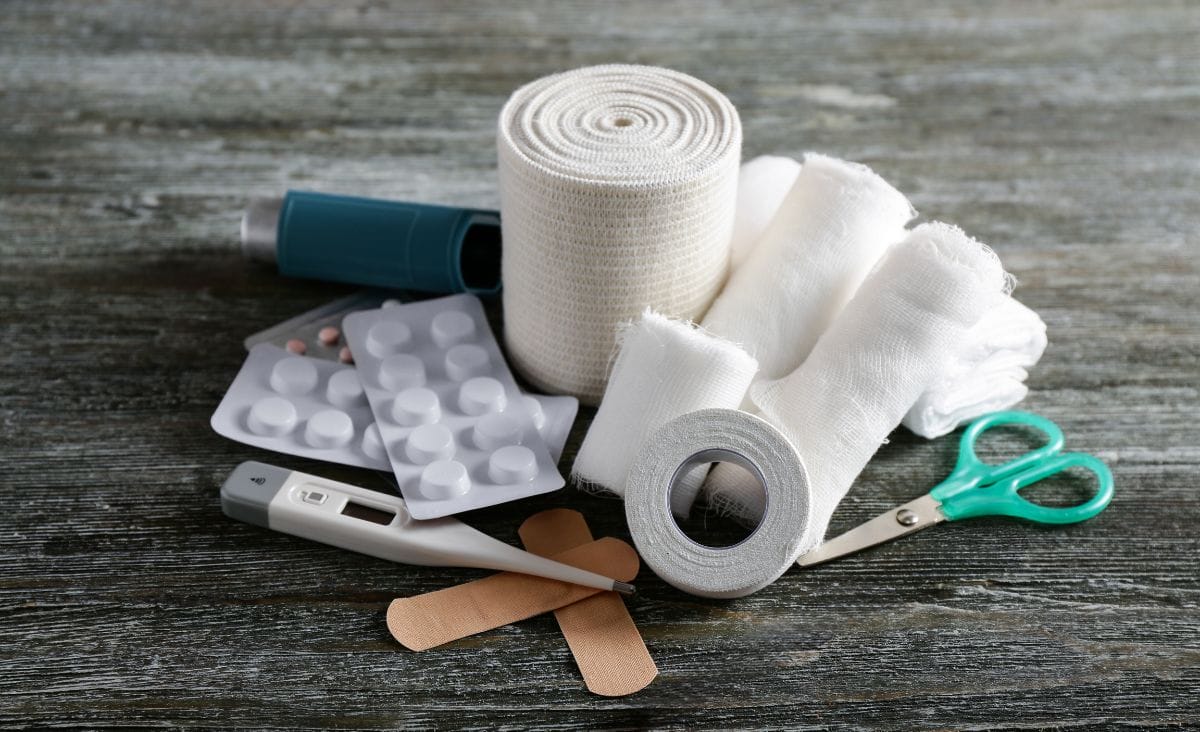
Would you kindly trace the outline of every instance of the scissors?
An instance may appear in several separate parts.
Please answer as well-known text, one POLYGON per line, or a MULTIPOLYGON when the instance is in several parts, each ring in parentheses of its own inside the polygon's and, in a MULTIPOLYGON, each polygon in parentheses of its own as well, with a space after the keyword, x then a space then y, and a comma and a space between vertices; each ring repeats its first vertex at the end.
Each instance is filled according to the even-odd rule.
POLYGON ((822 544, 799 558, 796 563, 801 567, 814 566, 901 537, 942 522, 985 516, 1010 516, 1044 524, 1072 524, 1092 518, 1106 508, 1113 496, 1113 477, 1107 465, 1090 454, 1061 452, 1064 442, 1063 432, 1055 423, 1041 416, 1021 411, 1002 411, 983 416, 969 425, 961 439, 957 465, 950 475, 927 494, 900 506, 822 544), (1052 507, 1035 504, 1019 494, 1020 489, 1072 468, 1082 468, 1097 477, 1097 490, 1086 502, 1070 507, 1052 507), (1046 444, 1010 461, 994 466, 981 462, 975 449, 978 438, 989 429, 1007 425, 1029 426, 1045 434, 1049 439, 1046 444))

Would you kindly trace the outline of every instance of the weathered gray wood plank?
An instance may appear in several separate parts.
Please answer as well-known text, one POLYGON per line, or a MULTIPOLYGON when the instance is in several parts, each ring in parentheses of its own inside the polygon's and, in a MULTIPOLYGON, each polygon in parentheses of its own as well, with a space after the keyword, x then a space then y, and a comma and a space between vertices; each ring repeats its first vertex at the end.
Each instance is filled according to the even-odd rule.
MULTIPOLYGON (((6 509, 0 519, 0 726, 533 727, 896 727, 1200 725, 1200 443, 1193 430, 1200 394, 1200 9, 1194 3, 1036 2, 967 4, 872 1, 852 4, 675 2, 654 4, 284 3, 12 2, 0 5, 0 460, 6 509), (994 246, 1022 283, 1018 295, 1047 319, 1053 344, 1031 379, 1029 406, 1064 425, 1072 445, 1108 459, 1119 483, 1113 507, 1090 523, 1051 531, 997 520, 953 525, 806 573, 792 573, 757 595, 730 603, 699 600, 674 591, 645 571, 631 608, 663 673, 645 692, 619 701, 588 696, 551 618, 542 617, 423 654, 407 653, 388 638, 382 614, 391 597, 436 589, 481 573, 396 566, 234 523, 220 515, 216 487, 241 459, 266 459, 384 489, 373 473, 266 454, 216 437, 206 422, 241 361, 242 336, 348 291, 336 286, 284 280, 240 261, 234 235, 245 198, 294 187, 494 207, 493 121, 506 95, 520 83, 556 70, 608 60, 668 65, 699 75, 728 93, 743 113, 747 155, 818 150, 867 162, 909 194, 926 217, 953 221, 994 246)), ((899 431, 868 468, 832 528, 847 528, 937 482, 953 461, 953 441, 925 442, 899 431)), ((524 515, 559 504, 584 510, 598 535, 626 535, 619 504, 567 490, 553 496, 469 514, 470 523, 509 542, 524 515)), ((567 466, 591 415, 585 410, 567 450, 567 466)))

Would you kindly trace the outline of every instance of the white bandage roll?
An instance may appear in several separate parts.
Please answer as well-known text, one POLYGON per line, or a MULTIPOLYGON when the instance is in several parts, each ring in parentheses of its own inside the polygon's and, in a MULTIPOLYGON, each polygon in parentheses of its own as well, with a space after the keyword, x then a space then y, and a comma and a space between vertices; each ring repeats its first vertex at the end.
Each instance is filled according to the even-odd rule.
POLYGON ((671 317, 696 319, 706 311, 727 276, 742 130, 736 110, 724 95, 691 76, 662 68, 614 65, 584 68, 540 79, 514 91, 499 116, 498 148, 503 240, 502 269, 506 340, 511 361, 532 383, 546 391, 573 394, 588 403, 597 403, 603 392, 617 324, 636 318, 646 306, 671 317))
MULTIPOLYGON (((803 542, 805 551, 820 542, 835 508, 873 454, 939 372, 945 362, 1009 281, 993 251, 945 223, 918 226, 887 253, 856 295, 821 338, 804 364, 783 379, 752 385, 749 396, 764 418, 779 428, 793 444, 807 466, 812 489, 812 522, 803 542)), ((762 511, 760 492, 741 472, 717 465, 705 486, 713 505, 751 524, 762 511)))
POLYGON ((741 344, 760 364, 762 379, 779 378, 791 372, 804 360, 820 335, 852 296, 884 250, 905 236, 904 224, 916 214, 905 197, 867 167, 815 154, 807 154, 795 181, 768 227, 743 264, 731 275, 728 283, 701 323, 714 334, 741 344))
POLYGON ((657 575, 676 588, 695 595, 722 599, 745 596, 775 581, 798 558, 809 515, 810 488, 805 465, 781 433, 758 417, 734 410, 708 409, 680 416, 663 426, 647 440, 631 468, 625 503, 627 521, 633 539, 643 560, 657 575), (765 493, 766 513, 751 535, 735 546, 720 548, 702 546, 685 535, 674 520, 670 507, 672 490, 679 476, 715 461, 729 461, 756 475, 765 493))
MULTIPOLYGON (((620 347, 603 399, 575 460, 571 475, 587 490, 603 490, 624 496, 629 468, 645 440, 665 423, 681 415, 705 408, 738 408, 757 370, 757 362, 735 345, 712 336, 689 323, 677 321, 648 310, 639 319, 623 328, 618 338, 620 347)), ((685 516, 698 490, 705 471, 700 470, 674 493, 676 513, 685 516)))
POLYGON ((947 434, 959 425, 991 412, 1010 408, 1022 400, 1029 391, 1024 383, 1029 369, 1039 361, 1047 345, 1046 326, 1038 314, 1009 295, 1001 295, 974 326, 935 380, 910 409, 903 421, 904 426, 919 435, 931 439, 947 434))
POLYGON ((730 266, 734 271, 744 262, 754 246, 766 230, 798 176, 801 166, 799 162, 789 157, 763 155, 742 164, 739 175, 736 210, 730 249, 730 266))

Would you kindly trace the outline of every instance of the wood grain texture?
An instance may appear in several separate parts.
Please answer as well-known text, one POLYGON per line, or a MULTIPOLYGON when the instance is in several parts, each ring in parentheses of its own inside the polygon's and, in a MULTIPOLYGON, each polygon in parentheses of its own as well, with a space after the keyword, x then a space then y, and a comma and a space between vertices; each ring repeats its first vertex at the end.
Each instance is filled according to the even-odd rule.
MULTIPOLYGON (((1200 726, 1200 443, 1194 430, 1200 399, 1200 9, 1194 2, 818 3, 404 3, 263 2, 8 2, 0 5, 0 486, 0 726, 525 727, 539 729, 765 727, 769 728, 1200 726), (293 187, 495 207, 494 117, 515 86, 551 71, 610 60, 662 64, 698 75, 728 93, 742 113, 748 155, 816 150, 868 163, 910 196, 926 218, 948 219, 993 245, 1022 283, 1017 294, 1047 320, 1052 345, 1031 379, 1027 406, 1061 423, 1073 448, 1097 453, 1113 465, 1119 491, 1110 509, 1092 522, 1054 530, 991 519, 952 525, 804 573, 794 571, 757 595, 730 603, 686 597, 643 570, 631 610, 662 673, 644 692, 618 701, 588 695, 549 615, 419 655, 404 651, 388 636, 383 613, 392 597, 433 590, 481 573, 396 566, 236 523, 221 516, 216 489, 239 460, 264 459, 384 489, 377 474, 275 456, 217 437, 207 420, 240 364, 242 336, 345 293, 348 288, 282 279, 239 258, 235 235, 246 198, 293 187)), ((927 489, 951 467, 953 440, 924 442, 900 430, 871 464, 834 519, 837 531, 927 489)), ((583 510, 595 534, 627 538, 619 504, 568 490, 466 516, 474 526, 514 544, 521 519, 553 505, 583 510)), ((568 466, 591 416, 584 410, 562 463, 568 466)))

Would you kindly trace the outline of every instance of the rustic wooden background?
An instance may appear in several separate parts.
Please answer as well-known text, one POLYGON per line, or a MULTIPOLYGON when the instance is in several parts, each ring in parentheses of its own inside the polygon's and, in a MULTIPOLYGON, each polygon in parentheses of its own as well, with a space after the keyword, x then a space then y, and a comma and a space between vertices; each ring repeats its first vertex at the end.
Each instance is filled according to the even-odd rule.
MULTIPOLYGON (((0 6, 0 408, 3 511, 0 521, 0 726, 540 727, 868 727, 1200 725, 1200 448, 1195 429, 1200 402, 1200 7, 1195 3, 672 2, 655 4, 278 2, 7 2, 0 6), (644 692, 618 701, 587 694, 552 618, 542 617, 418 656, 392 642, 382 620, 388 600, 480 576, 480 572, 401 567, 235 523, 220 514, 217 488, 238 461, 264 459, 382 488, 378 475, 269 454, 215 436, 207 421, 242 360, 242 336, 347 292, 350 288, 286 280, 240 259, 235 235, 246 198, 292 187, 484 206, 497 205, 493 119, 511 89, 544 73, 611 60, 660 64, 699 75, 727 93, 742 111, 747 155, 817 150, 868 163, 910 195, 926 217, 953 221, 994 246, 1021 282, 1018 295, 1046 318, 1053 344, 1032 377, 1027 406, 1061 423, 1073 447, 1099 454, 1113 466, 1119 491, 1109 511, 1087 524, 1053 530, 990 519, 947 526, 807 573, 793 572, 755 596, 724 603, 679 594, 644 570, 631 609, 662 672, 644 692)), ((919 494, 950 469, 955 439, 925 442, 898 431, 839 511, 835 531, 919 494)), ((467 516, 469 523, 510 542, 523 516, 557 504, 584 510, 598 534, 625 535, 620 505, 568 490, 467 516)), ((587 412, 575 428, 565 465, 585 432, 587 412)))

